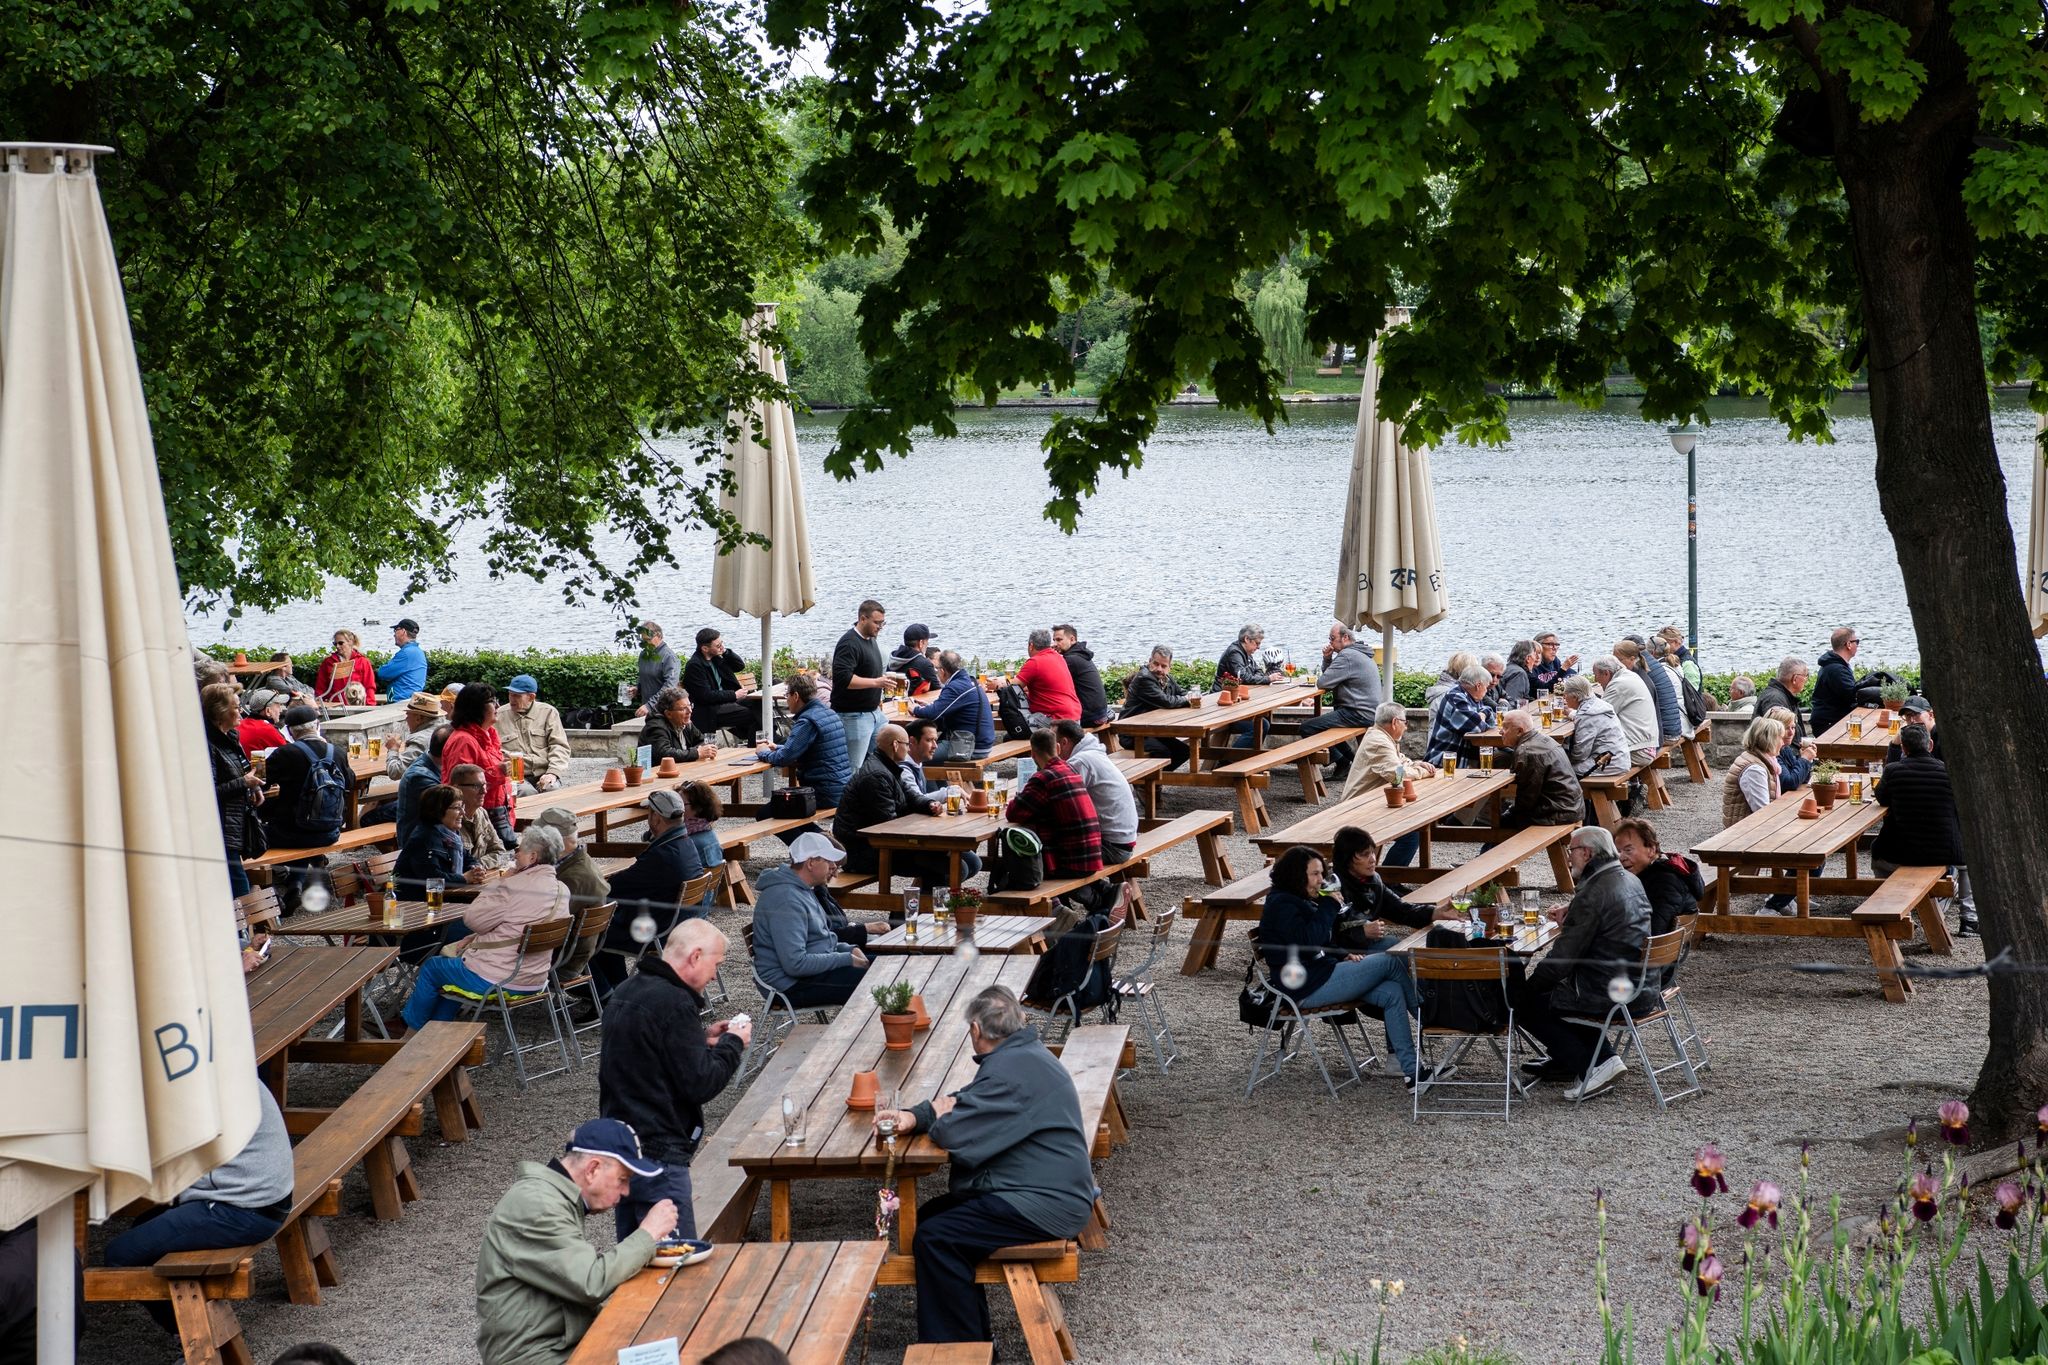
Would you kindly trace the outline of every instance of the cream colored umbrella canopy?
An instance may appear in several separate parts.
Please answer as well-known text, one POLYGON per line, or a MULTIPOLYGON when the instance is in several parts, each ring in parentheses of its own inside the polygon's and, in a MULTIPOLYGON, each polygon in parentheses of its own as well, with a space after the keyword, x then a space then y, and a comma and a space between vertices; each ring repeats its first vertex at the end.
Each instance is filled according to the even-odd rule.
POLYGON ((2028 568, 2025 594, 2028 613, 2035 637, 2048 636, 2048 435, 2048 418, 2037 419, 2037 432, 2033 452, 2033 476, 2028 568))
MULTIPOLYGON (((734 486, 721 493, 721 508, 734 517, 743 531, 765 537, 767 545, 744 544, 718 555, 714 563, 710 601, 716 609, 733 615, 750 614, 761 621, 761 677, 762 737, 772 737, 772 620, 776 614, 801 614, 815 605, 816 600, 793 413, 788 401, 757 401, 725 448, 734 486)), ((787 382, 783 357, 759 335, 776 320, 776 304, 759 304, 750 326, 754 364, 780 384, 787 382)))
MULTIPOLYGON (((1384 633, 1384 696, 1392 697, 1396 631, 1421 631, 1447 617, 1450 607, 1435 511, 1428 450, 1411 450, 1401 443, 1397 424, 1378 411, 1379 351, 1384 331, 1371 343, 1365 367, 1340 555, 1335 616, 1348 625, 1369 627, 1384 633)), ((1388 314, 1389 327, 1408 321, 1406 309, 1391 309, 1388 314)))
POLYGON ((0 970, 0 1228, 60 1205, 68 1242, 70 1194, 103 1181, 104 1207, 168 1198, 244 1147, 259 1122, 254 1052, 221 834, 164 507, 123 291, 88 151, 15 150, 0 177, 0 509, 0 691, 11 717, 0 759, 0 886, 8 887, 7 943, 0 970))

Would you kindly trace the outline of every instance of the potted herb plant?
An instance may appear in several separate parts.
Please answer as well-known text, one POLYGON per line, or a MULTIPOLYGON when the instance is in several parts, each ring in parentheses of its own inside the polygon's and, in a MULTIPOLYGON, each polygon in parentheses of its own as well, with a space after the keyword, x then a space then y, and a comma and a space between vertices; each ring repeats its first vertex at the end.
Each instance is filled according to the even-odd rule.
POLYGON ((1833 761, 1823 760, 1814 765, 1810 775, 1810 786, 1813 796, 1820 808, 1825 809, 1833 807, 1836 794, 1836 780, 1840 772, 1839 764, 1833 761))
POLYGON ((1908 696, 1908 687, 1901 681, 1893 680, 1882 684, 1879 690, 1880 699, 1885 710, 1891 713, 1897 713, 1908 696))
POLYGON ((873 987, 871 993, 878 1007, 885 1035, 886 1050, 907 1050, 911 1048, 916 1020, 911 1004, 912 989, 910 983, 901 981, 873 987))

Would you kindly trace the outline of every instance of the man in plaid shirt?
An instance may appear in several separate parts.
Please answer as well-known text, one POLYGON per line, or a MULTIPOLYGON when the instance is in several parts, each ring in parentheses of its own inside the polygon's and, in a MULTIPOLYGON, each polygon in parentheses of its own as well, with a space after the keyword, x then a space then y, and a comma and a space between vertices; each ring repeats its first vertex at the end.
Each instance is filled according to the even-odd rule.
POLYGON ((1483 700, 1493 678, 1485 668, 1474 663, 1459 675, 1457 687, 1442 696, 1429 737, 1426 754, 1431 764, 1440 763, 1445 754, 1455 754, 1461 763, 1478 764, 1478 750, 1469 736, 1494 725, 1497 713, 1483 700))
POLYGON ((1008 803, 1007 818, 1011 824, 1031 829, 1041 840, 1047 873, 1069 878, 1099 871, 1103 865, 1100 829, 1096 808, 1080 775, 1058 756, 1053 730, 1040 728, 1031 734, 1031 750, 1038 771, 1008 803))

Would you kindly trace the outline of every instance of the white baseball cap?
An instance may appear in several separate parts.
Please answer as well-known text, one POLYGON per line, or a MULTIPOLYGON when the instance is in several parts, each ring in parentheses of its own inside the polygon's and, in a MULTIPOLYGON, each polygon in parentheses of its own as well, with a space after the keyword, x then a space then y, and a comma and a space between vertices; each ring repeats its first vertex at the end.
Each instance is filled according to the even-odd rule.
POLYGON ((814 858, 823 858, 836 864, 844 861, 845 853, 824 834, 816 831, 810 831, 799 836, 790 846, 790 860, 792 864, 798 864, 814 858))

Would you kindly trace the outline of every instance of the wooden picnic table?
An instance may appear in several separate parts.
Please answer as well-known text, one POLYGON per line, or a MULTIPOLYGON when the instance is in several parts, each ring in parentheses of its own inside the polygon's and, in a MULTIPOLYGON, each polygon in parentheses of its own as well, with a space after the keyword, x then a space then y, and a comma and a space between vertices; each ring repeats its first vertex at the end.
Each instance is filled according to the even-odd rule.
POLYGON ((1262 747, 1267 725, 1276 710, 1311 702, 1319 710, 1321 692, 1310 683, 1253 686, 1250 700, 1222 705, 1218 693, 1200 695, 1198 704, 1177 709, 1152 711, 1118 719, 1110 728, 1135 753, 1143 754, 1145 738, 1177 739, 1188 745, 1191 753, 1187 772, 1165 772, 1159 780, 1174 785, 1231 786, 1235 784, 1214 774, 1211 769, 1262 747), (1227 742, 1228 732, 1249 720, 1252 728, 1250 749, 1231 749, 1227 742))
MULTIPOLYGON (((1483 749, 1503 747, 1504 737, 1500 728, 1496 726, 1472 733, 1468 738, 1475 745, 1483 749)), ((1567 741, 1574 732, 1575 722, 1567 713, 1567 718, 1541 727, 1543 733, 1561 744, 1567 741)))
POLYGON ((1858 839, 1882 820, 1885 809, 1874 801, 1854 803, 1839 799, 1814 820, 1800 820, 1797 812, 1808 792, 1792 791, 1693 847, 1694 855, 1716 869, 1711 914, 1701 917, 1699 928, 1711 932, 1758 933, 1794 936, 1836 934, 1849 928, 1849 921, 1810 915, 1811 894, 1870 894, 1882 884, 1881 879, 1857 876, 1858 839), (1730 913, 1730 894, 1787 891, 1796 894, 1797 916, 1730 913), (1828 858, 1838 853, 1845 858, 1845 875, 1839 879, 1818 877, 1828 858))
POLYGON ((401 900, 396 902, 399 923, 394 927, 380 914, 373 914, 365 900, 352 905, 341 905, 316 914, 301 914, 275 925, 274 933, 301 937, 348 938, 371 936, 395 937, 444 924, 461 916, 461 905, 445 903, 439 911, 430 911, 424 900, 401 900))
POLYGON ((1889 713, 1882 708, 1856 708, 1815 739, 1819 759, 1854 765, 1860 771, 1870 762, 1882 763, 1893 740, 1890 723, 1897 713, 1889 713), (1853 738, 1850 733, 1853 724, 1861 733, 1853 738))
MULTIPOLYGON (((1517 926, 1511 942, 1506 945, 1508 952, 1517 957, 1530 958, 1548 949, 1562 933, 1562 925, 1545 915, 1532 932, 1517 926)), ((1385 951, 1405 955, 1415 950, 1428 947, 1427 939, 1431 929, 1427 927, 1413 931, 1385 951)), ((1476 948, 1486 948, 1492 945, 1482 943, 1469 945, 1476 948)))
POLYGON ((286 1105, 286 1053, 338 1006, 344 1006, 343 1037, 352 1043, 362 1040, 363 988, 396 958, 396 949, 380 947, 327 947, 273 943, 271 958, 246 978, 257 1061, 281 1109, 286 1105))
POLYGON ((251 659, 245 662, 237 663, 231 662, 224 665, 229 674, 237 676, 250 676, 290 670, 293 665, 290 659, 264 660, 251 659))
POLYGON ((684 1365, 699 1361, 723 1345, 743 1337, 760 1337, 782 1349, 794 1365, 838 1365, 849 1353, 888 1250, 887 1242, 869 1237, 860 1241, 743 1243, 719 1246, 701 1263, 673 1269, 648 1268, 614 1291, 570 1358, 569 1365, 614 1365, 623 1347, 675 1338, 684 1365))
MULTIPOLYGON (((970 939, 978 951, 987 954, 1041 954, 1045 949, 1044 934, 1054 921, 1051 917, 978 914, 970 939)), ((904 927, 899 925, 879 935, 870 935, 863 949, 867 954, 903 954, 948 955, 960 946, 961 938, 956 925, 950 921, 942 929, 929 914, 919 916, 918 938, 914 943, 906 940, 904 927)))
POLYGON ((1499 800, 1513 788, 1513 775, 1506 768, 1490 771, 1462 768, 1453 776, 1418 780, 1416 798, 1397 808, 1387 806, 1382 788, 1316 811, 1289 827, 1255 836, 1253 841, 1269 859, 1295 844, 1306 844, 1329 856, 1337 830, 1352 824, 1366 829, 1381 849, 1412 831, 1422 833, 1417 862, 1406 868, 1384 867, 1383 872, 1400 877, 1437 871, 1431 861, 1435 838, 1461 842, 1483 841, 1499 836, 1495 824, 1445 826, 1440 821, 1479 802, 1487 803, 1492 818, 1497 820, 1499 800))
POLYGON ((730 787, 732 801, 739 801, 744 777, 770 771, 770 765, 759 761, 737 762, 727 753, 716 758, 679 765, 675 775, 656 778, 649 769, 639 785, 614 792, 603 791, 601 782, 582 784, 520 799, 515 827, 525 828, 545 809, 561 806, 580 820, 593 817, 595 825, 594 843, 607 842, 613 817, 630 812, 620 823, 631 824, 645 817, 640 810, 650 792, 659 788, 674 790, 686 781, 698 781, 714 787, 730 787))

